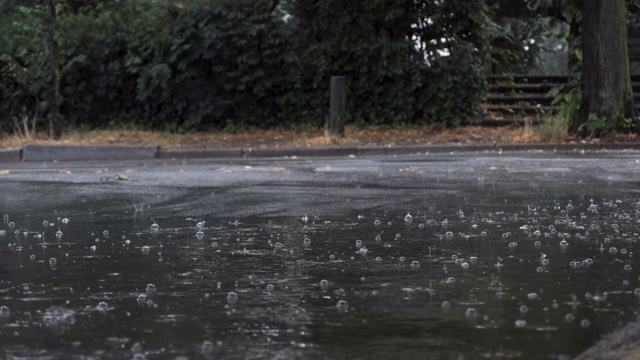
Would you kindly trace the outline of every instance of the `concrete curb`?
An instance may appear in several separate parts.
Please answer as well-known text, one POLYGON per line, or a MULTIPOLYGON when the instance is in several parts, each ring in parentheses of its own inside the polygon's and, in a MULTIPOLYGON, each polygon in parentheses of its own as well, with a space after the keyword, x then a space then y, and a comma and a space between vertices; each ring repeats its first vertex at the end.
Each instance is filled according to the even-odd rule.
POLYGON ((0 163, 16 163, 21 161, 22 159, 22 153, 24 151, 20 148, 12 148, 10 149, 0 149, 0 163))
POLYGON ((352 155, 356 155, 359 149, 355 147, 335 147, 321 147, 299 148, 253 148, 243 149, 243 153, 242 157, 247 158, 257 158, 280 157, 342 157, 352 155))
POLYGON ((640 150, 640 143, 603 143, 601 147, 604 150, 640 150))
POLYGON ((509 151, 521 151, 519 152, 527 151, 531 152, 540 151, 560 151, 564 152, 581 151, 583 150, 588 151, 597 151, 601 150, 601 144, 588 144, 566 143, 563 144, 504 144, 496 145, 496 150, 509 151))
POLYGON ((111 160, 131 160, 154 159, 158 150, 158 146, 120 145, 50 145, 28 144, 23 147, 23 156, 22 160, 25 162, 42 161, 68 161, 111 160))
POLYGON ((243 149, 239 148, 221 148, 217 149, 213 148, 214 149, 173 149, 165 150, 159 149, 157 153, 157 158, 164 159, 193 159, 216 158, 241 158, 243 155, 243 149))
POLYGON ((357 155, 362 156, 398 155, 422 154, 435 153, 447 153, 470 152, 485 152, 494 150, 494 146, 489 144, 450 145, 444 144, 446 145, 418 145, 396 146, 366 146, 358 147, 357 155))
POLYGON ((74 145, 28 144, 22 149, 0 149, 0 163, 47 161, 87 161, 173 159, 216 159, 263 158, 331 157, 341 157, 356 156, 361 157, 374 156, 417 155, 455 153, 464 153, 521 152, 573 152, 596 151, 640 151, 640 143, 606 143, 590 144, 584 143, 534 144, 447 144, 425 145, 375 146, 341 146, 296 148, 292 147, 278 148, 222 148, 200 149, 161 149, 157 146, 137 145, 74 145))

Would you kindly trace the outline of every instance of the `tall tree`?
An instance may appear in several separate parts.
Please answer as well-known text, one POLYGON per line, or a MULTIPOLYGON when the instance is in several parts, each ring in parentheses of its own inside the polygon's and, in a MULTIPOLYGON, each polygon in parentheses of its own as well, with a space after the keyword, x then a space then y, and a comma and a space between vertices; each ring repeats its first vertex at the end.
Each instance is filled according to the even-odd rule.
POLYGON ((622 130, 631 125, 628 119, 634 119, 635 115, 628 57, 626 19, 627 12, 625 0, 583 0, 581 5, 582 17, 582 39, 583 55, 582 70, 583 92, 583 101, 579 117, 573 126, 573 131, 586 135, 598 136, 610 132, 622 130))
POLYGON ((60 63, 60 51, 58 42, 55 35, 57 27, 56 5, 54 0, 47 0, 47 6, 49 18, 49 31, 47 35, 48 60, 49 64, 50 80, 49 82, 50 86, 48 93, 49 111, 49 132, 51 140, 59 140, 61 135, 60 122, 61 86, 60 63))

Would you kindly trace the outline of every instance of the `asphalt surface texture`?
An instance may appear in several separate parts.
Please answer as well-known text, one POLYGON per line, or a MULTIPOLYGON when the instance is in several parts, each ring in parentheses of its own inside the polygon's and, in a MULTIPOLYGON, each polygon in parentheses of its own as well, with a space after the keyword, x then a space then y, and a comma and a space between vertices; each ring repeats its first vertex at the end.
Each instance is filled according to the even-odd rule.
MULTIPOLYGON (((640 194, 640 151, 631 149, 604 150, 600 147, 533 148, 505 148, 428 150, 402 151, 378 149, 369 153, 364 152, 349 154, 342 152, 320 156, 309 151, 306 156, 276 152, 270 157, 235 156, 231 157, 175 156, 158 157, 156 153, 147 158, 110 160, 84 159, 80 161, 50 161, 46 159, 17 162, 0 160, 1 210, 6 213, 37 213, 87 204, 97 210, 143 207, 157 216, 200 216, 204 214, 232 219, 253 216, 319 217, 336 214, 352 214, 364 211, 372 212, 401 213, 410 209, 423 208, 428 211, 430 199, 448 195, 467 205, 469 194, 476 192, 492 192, 498 199, 507 198, 520 207, 546 196, 551 198, 566 193, 605 197, 609 194, 636 197, 640 194)), ((580 359, 629 359, 638 357, 636 326, 623 329, 583 355, 580 359)))

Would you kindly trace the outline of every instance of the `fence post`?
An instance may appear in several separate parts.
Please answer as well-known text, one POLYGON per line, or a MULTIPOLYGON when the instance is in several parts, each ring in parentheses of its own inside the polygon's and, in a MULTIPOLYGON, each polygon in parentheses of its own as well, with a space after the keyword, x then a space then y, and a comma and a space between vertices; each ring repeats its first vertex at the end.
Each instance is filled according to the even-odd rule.
POLYGON ((345 76, 332 76, 330 83, 330 115, 326 125, 327 135, 343 137, 345 133, 346 109, 346 80, 345 76))

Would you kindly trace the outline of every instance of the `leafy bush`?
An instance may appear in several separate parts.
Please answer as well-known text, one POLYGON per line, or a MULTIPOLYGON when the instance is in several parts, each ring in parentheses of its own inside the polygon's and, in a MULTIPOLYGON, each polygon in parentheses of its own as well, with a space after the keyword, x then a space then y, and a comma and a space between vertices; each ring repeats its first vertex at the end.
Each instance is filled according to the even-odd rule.
MULTIPOLYGON (((93 128, 132 123, 142 127, 169 130, 222 128, 237 130, 251 127, 294 126, 302 123, 320 127, 328 115, 330 76, 343 74, 349 80, 348 107, 351 123, 389 125, 423 123, 456 124, 467 119, 484 92, 482 60, 490 37, 481 0, 417 1, 408 6, 405 1, 344 2, 335 0, 274 2, 267 0, 194 0, 190 2, 132 0, 107 2, 75 9, 59 4, 55 37, 61 50, 61 110, 68 124, 93 128), (423 21, 430 14, 430 23, 423 21)), ((5 1, 0 9, 5 15, 0 26, 4 36, 0 36, 0 115, 8 119, 22 108, 42 104, 42 112, 47 113, 46 94, 49 74, 46 42, 41 39, 46 32, 47 14, 41 7, 14 6, 5 1)))

